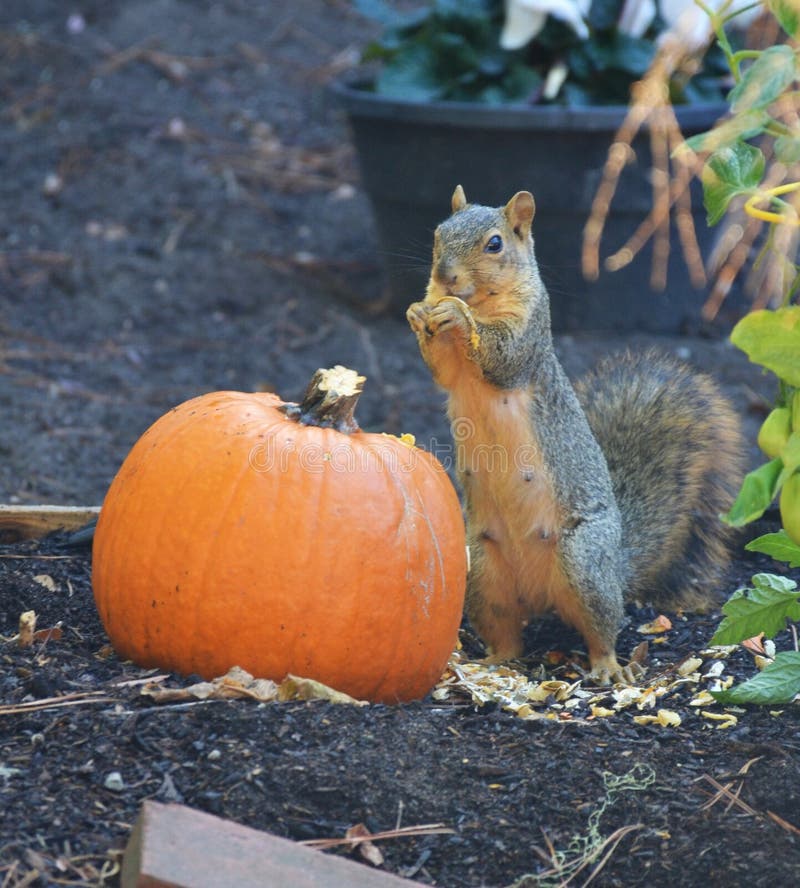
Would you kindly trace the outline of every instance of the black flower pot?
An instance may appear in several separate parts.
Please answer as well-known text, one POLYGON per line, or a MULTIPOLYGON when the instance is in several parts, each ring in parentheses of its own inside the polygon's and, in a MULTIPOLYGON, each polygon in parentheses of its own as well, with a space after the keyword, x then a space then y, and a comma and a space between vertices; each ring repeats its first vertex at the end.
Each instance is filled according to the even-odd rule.
MULTIPOLYGON (((598 281, 586 282, 581 271, 582 234, 610 146, 627 109, 619 107, 494 106, 448 102, 419 103, 386 98, 364 89, 364 84, 339 82, 333 88, 350 119, 365 187, 372 203, 394 308, 403 310, 424 294, 433 229, 448 213, 454 185, 463 184, 469 201, 493 205, 503 205, 518 189, 532 190, 536 201, 534 236, 541 273, 551 296, 553 328, 562 331, 585 329, 662 332, 679 332, 697 324, 706 294, 693 288, 681 254, 677 232, 672 231, 666 291, 650 290, 651 250, 649 246, 627 267, 614 273, 602 270, 598 281)), ((603 236, 601 258, 621 247, 652 207, 649 142, 646 134, 634 142, 637 161, 625 168, 603 236)), ((676 108, 684 136, 710 128, 726 109, 722 104, 676 108)), ((695 183, 692 202, 697 235, 704 256, 708 255, 715 233, 707 228, 699 183, 695 183)), ((733 299, 724 304, 727 314, 741 313, 740 306, 733 299)))

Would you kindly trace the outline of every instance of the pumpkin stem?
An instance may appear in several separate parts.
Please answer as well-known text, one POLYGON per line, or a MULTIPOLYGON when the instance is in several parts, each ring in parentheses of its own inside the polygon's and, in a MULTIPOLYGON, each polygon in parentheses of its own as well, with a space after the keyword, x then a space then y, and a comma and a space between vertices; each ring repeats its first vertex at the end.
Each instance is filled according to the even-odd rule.
POLYGON ((341 432, 352 433, 360 430, 353 411, 361 394, 365 377, 359 375, 353 370, 338 365, 330 369, 320 369, 316 371, 308 386, 300 404, 284 404, 281 409, 288 417, 303 424, 321 427, 331 427, 341 432))

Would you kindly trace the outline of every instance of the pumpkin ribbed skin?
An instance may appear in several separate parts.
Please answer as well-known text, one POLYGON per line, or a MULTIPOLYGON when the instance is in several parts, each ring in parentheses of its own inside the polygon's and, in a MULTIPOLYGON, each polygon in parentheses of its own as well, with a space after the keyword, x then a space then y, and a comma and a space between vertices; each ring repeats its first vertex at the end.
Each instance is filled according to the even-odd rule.
POLYGON ((301 425, 280 412, 283 402, 273 394, 217 392, 188 401, 161 417, 135 444, 111 486, 101 510, 94 541, 92 583, 99 614, 117 654, 136 663, 211 678, 237 665, 258 676, 280 680, 288 673, 314 678, 359 698, 391 703, 423 697, 438 679, 457 640, 466 574, 464 529, 457 496, 444 470, 430 455, 389 436, 301 425))

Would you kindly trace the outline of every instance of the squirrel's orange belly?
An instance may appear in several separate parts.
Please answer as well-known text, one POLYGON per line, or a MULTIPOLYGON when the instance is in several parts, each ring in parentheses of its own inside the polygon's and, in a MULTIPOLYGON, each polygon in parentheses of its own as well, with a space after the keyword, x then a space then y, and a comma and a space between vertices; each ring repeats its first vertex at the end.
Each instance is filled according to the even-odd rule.
POLYGON ((558 562, 557 547, 560 529, 559 512, 551 481, 532 430, 529 393, 525 390, 505 391, 481 384, 472 386, 459 397, 451 396, 449 410, 456 447, 457 463, 467 502, 467 519, 470 544, 480 548, 480 557, 490 562, 486 577, 494 576, 493 589, 484 589, 483 594, 494 600, 504 599, 530 613, 542 612, 555 606, 559 589, 565 581, 558 562))
POLYGON ((559 591, 566 582, 558 558, 559 527, 552 514, 553 502, 548 489, 528 489, 525 496, 498 496, 497 484, 476 482, 470 485, 467 508, 469 537, 472 544, 481 548, 481 557, 495 563, 491 575, 505 580, 495 585, 503 587, 483 591, 490 598, 514 601, 530 614, 539 613, 555 608, 560 600, 559 591), (512 503, 511 508, 500 506, 501 502, 512 503))

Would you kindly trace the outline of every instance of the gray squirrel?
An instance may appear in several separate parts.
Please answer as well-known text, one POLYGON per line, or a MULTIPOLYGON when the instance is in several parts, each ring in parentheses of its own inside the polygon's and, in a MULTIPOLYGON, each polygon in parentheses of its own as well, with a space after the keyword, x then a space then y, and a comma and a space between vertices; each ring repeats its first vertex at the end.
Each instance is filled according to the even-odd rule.
POLYGON ((625 600, 646 600, 663 609, 708 610, 715 602, 715 588, 728 564, 728 530, 717 517, 729 507, 743 472, 741 435, 737 416, 711 379, 658 352, 628 353, 605 360, 573 388, 554 353, 548 295, 539 275, 531 231, 535 207, 532 194, 522 190, 500 209, 469 204, 460 185, 452 197, 452 215, 436 229, 431 276, 424 300, 410 305, 406 315, 434 379, 448 393, 448 411, 457 447, 457 468, 466 503, 467 537, 471 558, 465 605, 468 618, 487 646, 490 661, 499 662, 523 655, 522 632, 532 616, 552 610, 581 633, 588 647, 592 678, 603 685, 613 681, 633 682, 641 672, 638 664, 619 665, 615 648, 625 600))

